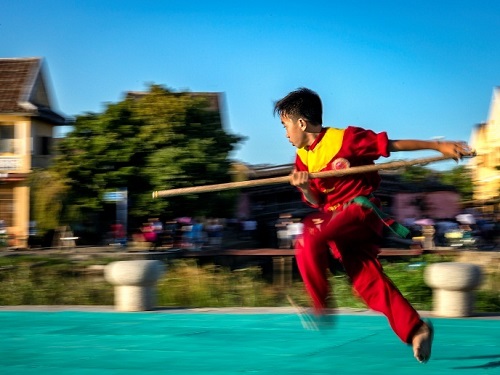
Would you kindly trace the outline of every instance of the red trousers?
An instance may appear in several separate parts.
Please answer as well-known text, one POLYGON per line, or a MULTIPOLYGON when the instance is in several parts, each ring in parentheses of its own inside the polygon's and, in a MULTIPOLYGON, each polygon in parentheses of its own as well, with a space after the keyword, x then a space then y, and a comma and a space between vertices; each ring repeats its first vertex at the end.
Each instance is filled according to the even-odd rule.
POLYGON ((351 204, 341 211, 324 213, 320 212, 310 215, 304 219, 304 229, 302 237, 296 242, 296 260, 307 291, 312 299, 315 312, 320 313, 327 307, 326 303, 330 290, 327 274, 329 251, 342 263, 346 272, 353 284, 353 288, 370 309, 383 313, 388 319, 390 325, 398 337, 405 343, 410 343, 414 333, 420 326, 422 322, 418 313, 404 297, 392 282, 385 274, 377 257, 380 248, 375 244, 380 238, 382 230, 384 224, 372 210, 356 204, 351 204))

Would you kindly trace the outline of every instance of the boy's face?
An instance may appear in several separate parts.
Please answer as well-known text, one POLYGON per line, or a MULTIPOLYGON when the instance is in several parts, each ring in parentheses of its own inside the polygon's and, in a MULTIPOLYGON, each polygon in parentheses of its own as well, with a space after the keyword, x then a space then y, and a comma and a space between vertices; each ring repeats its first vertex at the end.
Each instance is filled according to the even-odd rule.
POLYGON ((297 148, 302 148, 307 146, 307 141, 305 131, 305 126, 303 126, 303 119, 294 120, 287 115, 283 113, 280 117, 282 123, 286 131, 286 136, 289 140, 292 145, 297 148))

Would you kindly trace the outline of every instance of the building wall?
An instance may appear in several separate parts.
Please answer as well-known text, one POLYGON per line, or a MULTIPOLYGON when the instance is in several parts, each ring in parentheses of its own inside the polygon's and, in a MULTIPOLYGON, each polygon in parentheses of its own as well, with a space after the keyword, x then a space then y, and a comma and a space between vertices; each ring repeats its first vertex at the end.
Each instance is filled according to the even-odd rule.
POLYGON ((452 219, 460 213, 460 197, 457 192, 447 191, 434 191, 436 192, 402 193, 396 193, 393 199, 392 214, 396 220, 403 222, 407 219, 411 218, 416 219, 424 218, 443 219, 452 219))
POLYGON ((30 122, 29 118, 23 117, 8 116, 0 115, 0 126, 14 126, 15 148, 13 152, 0 152, 0 173, 4 173, 8 172, 15 173, 28 173, 31 167, 30 156, 28 147, 25 141, 30 135, 30 130, 29 126, 30 122))
POLYGON ((0 184, 4 192, 2 205, 0 205, 0 220, 4 220, 8 225, 7 232, 18 240, 11 240, 11 246, 24 246, 28 237, 30 216, 30 190, 28 184, 28 176, 33 168, 44 168, 48 166, 51 160, 50 149, 46 149, 42 144, 50 145, 53 133, 53 125, 24 116, 0 115, 0 126, 14 126, 14 143, 13 152, 0 152, 0 184), (41 138, 45 138, 42 143, 41 138))
POLYGON ((10 244, 13 246, 25 246, 29 231, 30 196, 29 198, 30 191, 27 185, 27 179, 18 183, 14 187, 14 200, 16 207, 13 226, 9 228, 9 232, 14 235, 16 243, 10 244))
POLYGON ((474 200, 481 201, 488 201, 499 197, 500 191, 500 169, 500 151, 500 88, 495 88, 494 90, 487 122, 475 126, 471 135, 470 145, 476 150, 477 156, 471 159, 469 166, 472 170, 474 187, 474 200))
POLYGON ((0 126, 14 126, 14 152, 0 152, 0 183, 4 191, 8 191, 3 196, 2 208, 3 212, 0 212, 0 220, 4 220, 7 224, 7 231, 15 240, 9 241, 12 246, 22 246, 28 235, 29 225, 29 188, 27 185, 27 177, 31 169, 31 159, 29 141, 31 133, 31 122, 30 117, 6 115, 0 115, 0 126))
POLYGON ((53 156, 52 150, 53 142, 53 125, 38 121, 33 121, 31 128, 30 149, 32 168, 48 168, 53 156))
POLYGON ((46 75, 42 59, 38 58, 0 58, 0 83, 1 87, 0 114, 0 217, 7 225, 7 231, 11 236, 15 235, 18 241, 10 241, 11 246, 25 246, 29 232, 30 208, 29 176, 33 168, 40 167, 48 167, 50 160, 52 135, 54 126, 65 124, 66 118, 52 110, 46 75))

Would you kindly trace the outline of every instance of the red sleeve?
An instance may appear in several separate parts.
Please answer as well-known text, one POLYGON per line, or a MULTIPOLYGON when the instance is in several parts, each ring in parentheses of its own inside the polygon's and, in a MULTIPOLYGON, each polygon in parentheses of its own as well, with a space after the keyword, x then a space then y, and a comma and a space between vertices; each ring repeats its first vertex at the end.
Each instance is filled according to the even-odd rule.
POLYGON ((354 156, 374 160, 376 160, 380 157, 388 157, 390 154, 388 137, 386 132, 376 133, 371 130, 367 130, 357 127, 350 126, 346 128, 343 144, 343 148, 347 147, 349 151, 348 153, 354 156))

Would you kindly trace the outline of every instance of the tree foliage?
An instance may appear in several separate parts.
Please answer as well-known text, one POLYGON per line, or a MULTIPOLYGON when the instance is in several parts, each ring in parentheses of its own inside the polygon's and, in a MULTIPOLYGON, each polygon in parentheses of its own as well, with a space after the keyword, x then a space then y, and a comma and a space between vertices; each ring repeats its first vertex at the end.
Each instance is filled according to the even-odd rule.
POLYGON ((471 171, 462 165, 454 168, 448 171, 441 172, 440 176, 440 180, 445 184, 454 186, 460 194, 462 200, 466 201, 468 200, 472 200, 473 196, 473 183, 472 178, 471 171))
POLYGON ((86 218, 113 221, 114 205, 104 201, 103 196, 107 192, 127 187, 129 223, 135 225, 152 216, 166 218, 178 215, 226 215, 232 206, 231 198, 235 193, 205 194, 202 200, 195 196, 186 196, 152 200, 152 191, 188 186, 228 182, 230 165, 229 154, 243 138, 229 133, 223 128, 219 111, 210 107, 206 96, 192 94, 188 92, 178 93, 158 85, 151 85, 146 92, 128 96, 123 101, 108 105, 103 113, 88 113, 77 117, 72 131, 59 143, 59 154, 52 167, 67 184, 68 214, 74 222, 80 222, 86 218))
POLYGON ((410 166, 405 169, 402 174, 402 178, 404 182, 419 183, 426 182, 435 173, 432 170, 420 165, 416 165, 414 166, 410 166))
POLYGON ((36 169, 31 172, 29 181, 31 198, 30 199, 33 203, 31 206, 31 212, 30 216, 37 222, 37 231, 44 233, 61 225, 64 208, 65 196, 66 196, 68 187, 60 177, 52 171, 41 169, 36 169))
POLYGON ((403 181, 418 184, 424 184, 436 180, 443 184, 455 187, 459 193, 462 200, 471 200, 473 193, 473 185, 471 171, 462 165, 453 168, 447 171, 437 171, 421 166, 411 166, 405 169, 405 170, 402 174, 403 181))

